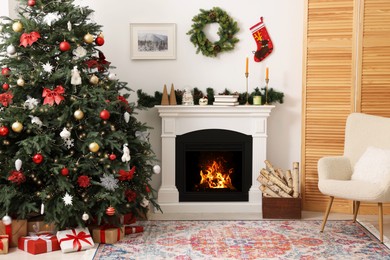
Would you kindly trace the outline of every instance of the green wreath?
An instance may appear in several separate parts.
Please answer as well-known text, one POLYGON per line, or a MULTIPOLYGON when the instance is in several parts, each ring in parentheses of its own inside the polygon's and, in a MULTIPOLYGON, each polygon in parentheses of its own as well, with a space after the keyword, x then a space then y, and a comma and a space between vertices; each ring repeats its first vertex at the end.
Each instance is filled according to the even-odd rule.
POLYGON ((237 22, 232 19, 227 13, 218 7, 215 7, 210 10, 206 10, 200 9, 201 13, 193 17, 192 21, 194 22, 191 30, 187 32, 187 35, 191 35, 190 40, 195 46, 197 49, 196 53, 202 52, 203 55, 210 57, 215 57, 221 52, 228 51, 232 50, 239 39, 233 36, 240 30, 238 29, 237 22), (218 41, 214 42, 208 40, 203 30, 206 25, 211 23, 218 23, 220 26, 217 33, 220 37, 218 41))

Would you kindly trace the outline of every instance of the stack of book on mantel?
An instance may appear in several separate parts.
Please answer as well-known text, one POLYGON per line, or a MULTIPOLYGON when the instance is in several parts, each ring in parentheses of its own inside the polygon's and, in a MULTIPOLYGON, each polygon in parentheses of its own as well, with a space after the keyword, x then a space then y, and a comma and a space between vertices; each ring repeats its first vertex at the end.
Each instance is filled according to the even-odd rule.
POLYGON ((238 99, 239 95, 215 95, 213 105, 226 106, 235 106, 239 105, 238 99))

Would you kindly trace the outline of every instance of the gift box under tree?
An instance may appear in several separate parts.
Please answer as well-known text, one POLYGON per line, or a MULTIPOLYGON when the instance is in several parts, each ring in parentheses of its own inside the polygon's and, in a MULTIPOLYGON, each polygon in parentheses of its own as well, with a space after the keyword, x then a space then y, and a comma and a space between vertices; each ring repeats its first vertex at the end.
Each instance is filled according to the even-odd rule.
POLYGON ((18 241, 19 237, 26 236, 27 234, 27 220, 12 220, 12 222, 10 221, 11 223, 6 225, 2 222, 0 222, 0 235, 8 235, 9 237, 9 247, 17 247, 18 245, 18 241))
POLYGON ((44 234, 36 235, 32 236, 20 237, 18 241, 18 248, 29 253, 34 254, 39 254, 53 251, 60 250, 60 246, 57 238, 55 235, 48 233, 44 234))
POLYGON ((75 228, 77 229, 72 229, 60 231, 57 232, 57 238, 60 244, 61 251, 64 253, 78 251, 86 250, 94 247, 94 242, 87 228, 75 228))
POLYGON ((92 233, 93 241, 97 243, 109 244, 113 244, 120 240, 124 237, 125 233, 124 231, 124 227, 119 227, 121 228, 115 227, 107 227, 101 226, 103 227, 97 227, 93 228, 92 233))
POLYGON ((9 236, 7 235, 0 235, 0 254, 6 254, 8 253, 9 245, 9 236))

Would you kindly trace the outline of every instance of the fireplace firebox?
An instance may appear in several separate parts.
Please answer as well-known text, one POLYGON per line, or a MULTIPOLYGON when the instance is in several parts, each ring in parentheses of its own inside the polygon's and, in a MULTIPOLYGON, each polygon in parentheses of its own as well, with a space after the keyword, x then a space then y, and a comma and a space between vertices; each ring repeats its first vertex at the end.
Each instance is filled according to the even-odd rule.
POLYGON ((248 201, 248 193, 251 185, 252 171, 252 136, 228 130, 218 129, 208 129, 204 130, 199 130, 176 136, 176 185, 179 192, 179 202, 193 202, 248 201))

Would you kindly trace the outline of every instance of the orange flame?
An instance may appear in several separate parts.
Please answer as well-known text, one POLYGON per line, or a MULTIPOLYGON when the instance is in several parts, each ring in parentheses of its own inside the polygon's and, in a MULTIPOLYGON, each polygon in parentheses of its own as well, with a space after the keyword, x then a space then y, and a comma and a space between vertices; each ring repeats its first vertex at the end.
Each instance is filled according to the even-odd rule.
POLYGON ((204 187, 215 189, 218 188, 228 188, 234 190, 235 190, 235 188, 232 184, 232 180, 231 180, 230 176, 233 172, 233 168, 229 169, 225 174, 222 164, 215 161, 210 165, 208 166, 207 167, 204 174, 202 170, 200 172, 201 179, 200 184, 204 187))

